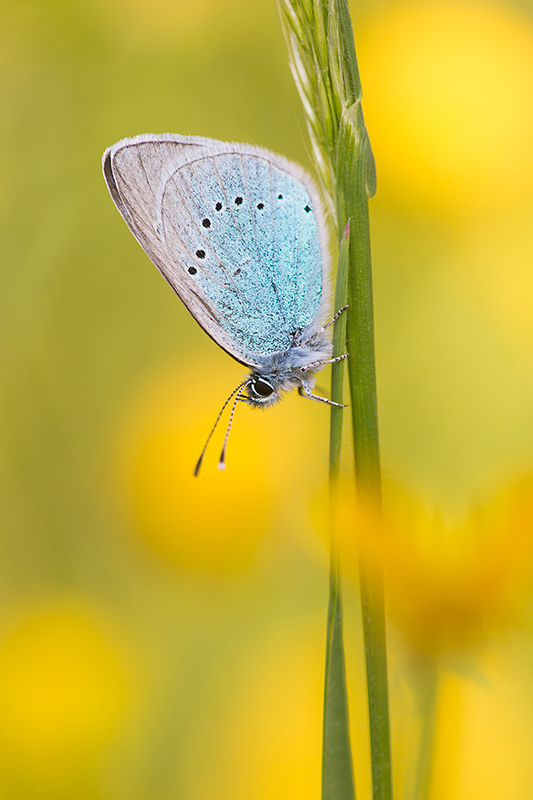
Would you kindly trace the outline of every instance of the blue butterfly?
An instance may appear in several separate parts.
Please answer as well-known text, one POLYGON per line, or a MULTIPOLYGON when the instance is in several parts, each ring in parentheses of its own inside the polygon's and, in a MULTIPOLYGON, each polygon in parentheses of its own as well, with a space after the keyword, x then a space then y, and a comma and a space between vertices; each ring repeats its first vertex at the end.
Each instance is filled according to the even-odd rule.
POLYGON ((327 302, 326 284, 328 264, 326 227, 321 202, 314 184, 301 167, 276 154, 251 145, 224 142, 201 137, 147 134, 121 140, 104 152, 103 173, 113 201, 136 239, 203 329, 229 354, 252 372, 230 395, 216 420, 194 471, 197 475, 207 446, 226 405, 235 397, 218 467, 224 468, 227 441, 238 399, 252 406, 266 408, 280 400, 283 392, 297 387, 300 395, 334 405, 339 405, 313 393, 315 373, 332 360, 332 347, 324 331, 337 317, 324 325, 327 302))

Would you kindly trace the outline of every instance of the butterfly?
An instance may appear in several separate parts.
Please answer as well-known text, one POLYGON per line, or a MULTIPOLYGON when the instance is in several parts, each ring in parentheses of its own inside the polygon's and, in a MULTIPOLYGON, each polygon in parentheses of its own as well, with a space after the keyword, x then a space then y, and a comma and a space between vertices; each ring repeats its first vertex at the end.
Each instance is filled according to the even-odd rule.
POLYGON ((207 446, 226 405, 234 398, 219 465, 224 470, 227 441, 238 400, 265 409, 280 400, 284 392, 296 388, 302 396, 334 405, 339 405, 313 393, 315 373, 328 363, 345 358, 346 354, 333 360, 331 344, 325 331, 345 308, 326 324, 327 296, 326 288, 329 263, 324 213, 316 187, 300 166, 267 150, 248 144, 229 143, 207 138, 169 134, 148 134, 122 140, 107 149, 103 156, 103 174, 112 199, 135 238, 205 332, 232 357, 252 370, 225 402, 206 441, 195 470, 197 476, 207 446))

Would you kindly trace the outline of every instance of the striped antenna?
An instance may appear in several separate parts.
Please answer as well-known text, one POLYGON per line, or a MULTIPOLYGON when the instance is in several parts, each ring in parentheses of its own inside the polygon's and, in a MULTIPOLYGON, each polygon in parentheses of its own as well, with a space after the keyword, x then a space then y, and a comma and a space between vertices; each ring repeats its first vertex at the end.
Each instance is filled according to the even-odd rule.
MULTIPOLYGON (((250 384, 250 380, 248 379, 244 381, 232 392, 223 405, 207 438, 197 463, 194 470, 194 477, 198 476, 201 465, 208 445, 218 423, 226 407, 233 396, 246 386, 250 384)), ((235 408, 235 402, 234 404, 230 419, 230 427, 235 408)), ((228 429, 224 442, 224 449, 225 449, 227 440, 229 433, 228 429)), ((222 468, 219 463, 219 468, 224 469, 224 465, 222 468)))
MULTIPOLYGON (((226 469, 225 458, 227 444, 230 432, 237 403, 242 397, 238 392, 237 394, 232 407, 228 424, 218 465, 218 469, 222 471, 226 469)), ((249 381, 242 385, 247 385, 251 382, 249 381)))

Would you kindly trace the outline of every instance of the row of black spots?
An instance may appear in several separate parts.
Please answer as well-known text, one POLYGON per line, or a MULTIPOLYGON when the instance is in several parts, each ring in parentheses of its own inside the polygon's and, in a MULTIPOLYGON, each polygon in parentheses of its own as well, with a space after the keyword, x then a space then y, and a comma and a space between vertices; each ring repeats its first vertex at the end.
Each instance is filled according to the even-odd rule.
MULTIPOLYGON (((244 198, 239 195, 234 198, 235 205, 239 206, 243 204, 244 198)), ((202 221, 202 225, 206 228, 211 227, 211 222, 209 218, 204 218, 202 221)), ((223 208, 223 205, 220 201, 215 204, 215 210, 220 212, 223 208)), ((256 207, 260 210, 263 210, 265 206, 264 202, 259 202, 256 207)), ((283 200, 283 194, 278 194, 278 200, 283 200)))
MULTIPOLYGON (((206 254, 205 250, 201 249, 197 249, 195 254, 198 259, 205 259, 206 255, 206 254)), ((193 266, 189 266, 188 271, 190 275, 195 275, 197 272, 197 268, 193 266)))
MULTIPOLYGON (((207 229, 211 227, 211 219, 207 218, 202 219, 202 223, 203 227, 207 229)), ((243 196, 238 196, 234 198, 234 203, 239 206, 243 203, 243 196)), ((215 205, 215 210, 220 212, 223 208, 222 202, 217 202, 215 205)), ((265 204, 263 202, 259 202, 256 207, 258 210, 262 210, 265 208, 265 204)), ((311 207, 307 204, 304 209, 308 214, 311 210, 311 207)), ((278 194, 278 200, 283 200, 283 194, 278 194)))
MULTIPOLYGON (((195 254, 197 258, 202 260, 205 259, 206 255, 205 251, 202 249, 198 249, 195 254)), ((197 272, 197 268, 193 266, 189 266, 188 271, 190 275, 195 275, 197 272)), ((237 268, 233 275, 233 276, 237 276, 242 272, 241 268, 237 268)))
MULTIPOLYGON (((214 207, 217 212, 223 211, 223 204, 221 201, 217 201, 214 207)), ((243 196, 238 196, 234 198, 234 203, 237 205, 241 205, 243 202, 243 196)), ((202 220, 202 224, 206 227, 210 227, 210 219, 206 218, 202 220)))
MULTIPOLYGON (((263 210, 264 208, 264 204, 265 203, 261 202, 257 204, 257 209, 259 210, 263 210)), ((307 213, 308 213, 312 210, 310 206, 306 205, 303 210, 307 213)), ((279 194, 281 195, 278 195, 278 200, 283 200, 283 195, 279 194)))
MULTIPOLYGON (((208 217, 202 218, 202 226, 207 229, 211 228, 211 221, 208 217)), ((238 196, 234 198, 234 202, 238 207, 243 203, 243 196, 238 196)), ((223 206, 222 202, 218 201, 215 205, 215 210, 219 212, 223 210, 223 206)))

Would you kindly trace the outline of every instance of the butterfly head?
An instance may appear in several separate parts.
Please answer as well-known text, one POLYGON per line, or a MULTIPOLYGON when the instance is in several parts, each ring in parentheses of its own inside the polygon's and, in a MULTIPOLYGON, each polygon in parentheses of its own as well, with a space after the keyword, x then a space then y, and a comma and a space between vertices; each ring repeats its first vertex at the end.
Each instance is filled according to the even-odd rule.
POLYGON ((321 332, 315 335, 306 343, 292 347, 285 351, 276 352, 264 358, 260 367, 253 370, 244 387, 245 391, 239 398, 253 407, 266 409, 277 403, 282 397, 284 393, 294 389, 303 387, 310 390, 314 384, 314 373, 321 368, 328 360, 331 354, 331 345, 321 332))

